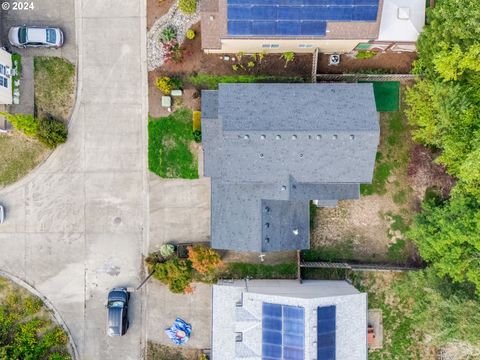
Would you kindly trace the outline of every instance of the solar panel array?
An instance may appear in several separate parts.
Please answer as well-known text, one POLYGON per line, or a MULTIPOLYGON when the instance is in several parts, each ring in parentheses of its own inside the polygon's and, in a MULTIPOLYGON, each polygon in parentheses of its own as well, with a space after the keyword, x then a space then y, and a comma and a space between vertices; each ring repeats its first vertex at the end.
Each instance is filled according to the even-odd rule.
POLYGON ((305 323, 304 308, 277 304, 263 303, 262 308, 262 360, 304 360, 304 343, 305 323))
POLYGON ((317 359, 326 360, 336 360, 336 306, 329 306, 325 307, 317 307, 317 359))
POLYGON ((376 21, 379 0, 227 0, 228 8, 228 34, 235 36, 325 36, 328 21, 376 21))

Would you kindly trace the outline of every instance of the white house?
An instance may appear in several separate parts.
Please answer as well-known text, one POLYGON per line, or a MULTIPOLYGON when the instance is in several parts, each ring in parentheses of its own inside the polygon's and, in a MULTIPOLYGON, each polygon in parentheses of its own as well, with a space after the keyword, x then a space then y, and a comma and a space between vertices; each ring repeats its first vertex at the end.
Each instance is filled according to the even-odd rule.
POLYGON ((13 92, 12 88, 13 84, 12 71, 13 66, 12 61, 12 54, 5 50, 0 48, 0 104, 12 104, 13 100, 13 92))

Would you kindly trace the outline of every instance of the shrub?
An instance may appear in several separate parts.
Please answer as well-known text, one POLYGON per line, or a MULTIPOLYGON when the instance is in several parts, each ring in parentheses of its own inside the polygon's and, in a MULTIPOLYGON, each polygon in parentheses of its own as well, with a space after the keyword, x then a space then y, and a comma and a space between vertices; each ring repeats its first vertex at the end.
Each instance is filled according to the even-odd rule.
POLYGON ((188 257, 192 264, 193 269, 194 269, 199 273, 203 275, 210 275, 214 273, 217 268, 222 266, 223 263, 218 252, 211 248, 205 246, 198 245, 194 246, 188 246, 188 257))
POLYGON ((179 43, 175 39, 168 42, 163 45, 165 53, 165 61, 168 62, 181 63, 183 60, 183 51, 181 48, 179 43))
POLYGON ((176 258, 174 258, 163 263, 158 263, 153 266, 153 270, 155 270, 154 277, 159 280, 163 283, 167 285, 172 293, 184 293, 189 290, 190 284, 192 280, 192 270, 190 262, 187 260, 183 260, 176 258))
POLYGON ((0 115, 4 116, 12 125, 15 129, 23 133, 28 136, 33 137, 37 135, 39 127, 39 123, 37 119, 32 115, 24 114, 13 114, 2 112, 0 115))
POLYGON ((177 30, 172 26, 167 26, 162 30, 160 38, 162 43, 167 43, 173 40, 176 40, 177 36, 177 30))
POLYGON ((359 59, 369 59, 375 56, 376 54, 376 52, 375 51, 361 50, 357 52, 356 58, 359 59))
POLYGON ((250 60, 247 64, 247 67, 250 68, 254 68, 255 66, 255 62, 251 61, 250 60))
POLYGON ((192 116, 192 125, 193 131, 201 130, 201 112, 199 111, 193 111, 192 116))
POLYGON ((38 129, 37 138, 43 143, 49 147, 54 148, 60 144, 65 143, 67 139, 68 134, 68 130, 65 124, 62 122, 52 118, 44 118, 40 120, 38 129))
POLYGON ((197 8, 196 0, 179 0, 179 8, 183 13, 188 14, 192 14, 196 12, 196 6, 197 8))
POLYGON ((281 56, 281 57, 285 62, 285 68, 287 67, 288 63, 294 60, 295 58, 295 54, 292 52, 284 52, 281 56))
POLYGON ((183 82, 181 78, 177 76, 175 76, 170 78, 170 84, 172 89, 182 89, 183 87, 183 82))
POLYGON ((186 37, 187 39, 192 40, 195 38, 196 34, 194 30, 190 29, 186 32, 186 37))
POLYGON ((202 134, 200 130, 196 130, 192 132, 193 138, 193 140, 197 143, 201 143, 202 141, 202 134))
POLYGON ((155 86, 165 95, 170 95, 172 89, 171 82, 171 78, 166 76, 162 77, 160 77, 156 79, 156 81, 155 86))

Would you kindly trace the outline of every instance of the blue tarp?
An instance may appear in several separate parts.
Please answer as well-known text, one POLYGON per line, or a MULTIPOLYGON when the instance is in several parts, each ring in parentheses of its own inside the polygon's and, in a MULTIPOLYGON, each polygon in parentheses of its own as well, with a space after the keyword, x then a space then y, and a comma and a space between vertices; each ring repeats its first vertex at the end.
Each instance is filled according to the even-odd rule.
POLYGON ((165 332, 172 342, 178 345, 181 345, 185 343, 189 340, 192 327, 190 324, 179 318, 177 318, 174 323, 170 328, 165 329, 165 332))

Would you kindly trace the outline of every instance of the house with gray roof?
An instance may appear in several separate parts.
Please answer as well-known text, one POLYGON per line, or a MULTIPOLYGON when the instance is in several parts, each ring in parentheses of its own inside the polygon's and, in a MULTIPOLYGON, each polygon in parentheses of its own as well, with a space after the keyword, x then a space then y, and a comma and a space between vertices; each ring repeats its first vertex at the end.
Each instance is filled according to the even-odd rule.
POLYGON ((231 282, 222 282, 213 286, 212 321, 212 360, 272 360, 279 359, 302 360, 366 360, 368 355, 367 336, 368 310, 366 293, 361 293, 346 281, 305 281, 301 283, 294 280, 242 280, 231 282))
POLYGON ((214 91, 202 91, 202 129, 204 156, 204 174, 211 178, 211 240, 213 248, 242 251, 265 252, 304 249, 309 248, 310 237, 309 202, 316 199, 319 206, 334 206, 338 200, 359 198, 359 184, 371 182, 379 136, 379 118, 376 108, 372 84, 338 84, 220 84, 219 89, 214 91))

